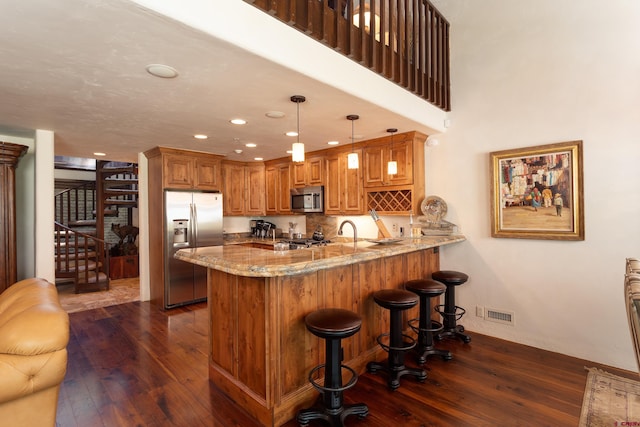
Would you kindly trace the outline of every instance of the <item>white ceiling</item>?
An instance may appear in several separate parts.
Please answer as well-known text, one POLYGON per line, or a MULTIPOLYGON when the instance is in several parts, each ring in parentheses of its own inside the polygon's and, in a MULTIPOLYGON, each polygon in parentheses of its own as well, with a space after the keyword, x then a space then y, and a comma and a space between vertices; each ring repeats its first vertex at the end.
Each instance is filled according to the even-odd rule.
POLYGON ((290 95, 303 94, 308 101, 300 105, 301 138, 309 151, 326 148, 328 140, 339 140, 341 144, 350 144, 351 126, 345 115, 358 113, 362 118, 355 123, 356 134, 368 139, 384 135, 386 128, 395 127, 401 131, 418 130, 428 134, 433 132, 429 127, 337 89, 128 1, 120 0, 0 0, 0 134, 22 136, 32 134, 35 128, 55 131, 55 155, 93 157, 93 151, 105 152, 110 160, 137 161, 137 154, 158 145, 205 151, 227 156, 231 159, 249 161, 259 155, 266 160, 286 156, 285 151, 295 139, 283 134, 296 128, 296 105, 290 101, 290 95), (146 73, 145 66, 152 63, 164 63, 175 67, 180 73, 176 79, 161 79, 146 73), (245 126, 232 126, 227 120, 239 116, 249 121, 245 126), (273 110, 285 112, 283 119, 268 119, 264 113, 273 110), (210 138, 202 143, 191 136, 196 133, 206 133, 210 138), (257 148, 245 148, 247 142, 257 143, 257 148), (234 149, 243 149, 242 155, 235 154, 234 149))

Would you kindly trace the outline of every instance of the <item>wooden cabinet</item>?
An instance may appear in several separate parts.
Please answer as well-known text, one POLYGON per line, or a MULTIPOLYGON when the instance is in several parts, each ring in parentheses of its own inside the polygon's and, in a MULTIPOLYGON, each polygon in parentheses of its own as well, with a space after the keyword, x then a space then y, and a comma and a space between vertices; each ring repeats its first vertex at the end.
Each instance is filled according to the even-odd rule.
POLYGON ((139 266, 138 255, 128 255, 124 256, 110 257, 109 262, 109 276, 111 280, 126 278, 139 277, 139 266))
MULTIPOLYGON (((325 191, 325 213, 331 215, 359 215, 365 213, 365 209, 363 197, 362 172, 362 167, 355 169, 348 169, 347 164, 347 157, 350 151, 348 152, 335 153, 329 154, 326 158, 325 191)), ((362 161, 362 149, 355 150, 362 161)))
MULTIPOLYGON (((199 152, 163 147, 157 147, 144 153, 148 160, 148 209, 149 241, 153 243, 149 247, 149 264, 150 298, 151 302, 160 307, 165 308, 165 256, 164 210, 164 189, 222 191, 222 156, 199 152)), ((127 268, 134 268, 130 260, 123 259, 119 261, 112 261, 113 275, 129 274, 127 268)))
POLYGON ((278 163, 267 164, 265 172, 266 178, 266 213, 271 215, 276 214, 291 214, 290 198, 291 180, 291 171, 292 167, 290 162, 284 162, 278 163))
POLYGON ((265 215, 265 168, 263 164, 251 164, 239 162, 225 162, 222 163, 224 187, 223 192, 224 203, 223 204, 224 215, 234 216, 251 215, 265 215))
POLYGON ((207 153, 188 152, 177 150, 168 149, 161 153, 162 163, 162 176, 164 188, 179 189, 221 190, 221 159, 207 153))
POLYGON ((385 185, 409 185, 413 184, 413 139, 406 139, 405 133, 405 139, 398 141, 394 140, 393 145, 389 142, 380 143, 376 145, 368 145, 363 150, 363 171, 364 187, 377 187, 385 185), (397 162, 397 173, 393 175, 389 175, 387 165, 390 160, 397 162))
POLYGON ((420 214, 420 204, 425 196, 424 144, 426 139, 426 135, 413 131, 394 136, 393 145, 389 136, 368 141, 363 149, 363 182, 365 197, 366 210, 375 209, 379 214, 390 215, 406 215, 410 212, 420 214), (387 175, 387 162, 391 159, 397 162, 397 175, 387 175))
POLYGON ((247 191, 247 196, 245 202, 245 213, 249 215, 265 215, 266 211, 265 206, 265 168, 264 164, 252 164, 245 167, 245 176, 247 191))
POLYGON ((304 162, 299 163, 295 162, 292 165, 291 183, 293 187, 318 186, 324 185, 325 181, 324 177, 325 173, 325 169, 324 165, 325 161, 325 156, 321 155, 316 156, 307 156, 304 162))

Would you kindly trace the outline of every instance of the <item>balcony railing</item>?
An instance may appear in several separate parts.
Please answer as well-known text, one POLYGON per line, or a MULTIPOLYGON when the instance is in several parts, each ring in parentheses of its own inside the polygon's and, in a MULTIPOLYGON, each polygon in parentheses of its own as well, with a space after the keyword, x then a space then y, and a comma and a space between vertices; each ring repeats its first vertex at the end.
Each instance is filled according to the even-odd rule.
POLYGON ((445 111, 450 111, 449 28, 449 23, 428 0, 244 0, 350 58, 407 89, 445 111))

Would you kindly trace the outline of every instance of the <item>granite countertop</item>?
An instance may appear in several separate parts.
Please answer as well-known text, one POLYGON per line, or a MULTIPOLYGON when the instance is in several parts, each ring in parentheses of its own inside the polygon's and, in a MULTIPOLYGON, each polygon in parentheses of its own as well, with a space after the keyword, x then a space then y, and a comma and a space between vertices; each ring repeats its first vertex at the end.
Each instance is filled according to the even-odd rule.
MULTIPOLYGON (((446 236, 425 236, 418 238, 404 238, 395 243, 387 244, 377 244, 362 240, 358 240, 356 249, 353 242, 339 241, 324 246, 278 252, 272 250, 247 247, 240 244, 227 244, 220 246, 182 249, 176 252, 175 258, 188 262, 240 276, 257 277, 274 277, 308 273, 323 269, 353 264, 361 262, 460 242, 465 240, 464 235, 448 235, 446 236)), ((234 243, 249 243, 253 240, 249 239, 234 243)), ((259 243, 270 243, 268 239, 260 239, 259 243)))

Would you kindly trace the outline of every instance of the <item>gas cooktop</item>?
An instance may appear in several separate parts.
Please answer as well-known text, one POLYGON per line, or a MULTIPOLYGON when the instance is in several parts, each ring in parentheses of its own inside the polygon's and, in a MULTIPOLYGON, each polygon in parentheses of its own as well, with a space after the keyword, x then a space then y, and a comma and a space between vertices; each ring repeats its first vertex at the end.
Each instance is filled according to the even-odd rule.
POLYGON ((289 249, 296 249, 309 248, 315 246, 325 246, 329 243, 331 243, 330 240, 322 240, 306 239, 293 239, 283 240, 281 241, 289 244, 289 249))

